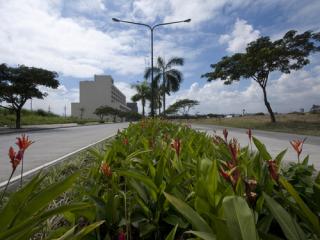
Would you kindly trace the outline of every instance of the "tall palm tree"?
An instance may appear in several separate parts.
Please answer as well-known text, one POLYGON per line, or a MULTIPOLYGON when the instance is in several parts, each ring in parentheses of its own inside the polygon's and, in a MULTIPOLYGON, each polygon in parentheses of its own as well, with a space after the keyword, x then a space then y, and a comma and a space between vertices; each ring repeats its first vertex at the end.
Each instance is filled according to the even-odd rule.
POLYGON ((146 100, 150 99, 150 88, 149 84, 146 81, 142 82, 143 83, 133 85, 132 88, 133 88, 138 92, 133 96, 132 96, 131 100, 135 102, 140 101, 141 99, 142 107, 142 113, 144 117, 145 115, 145 110, 146 100))
MULTIPOLYGON (((159 85, 160 78, 161 80, 162 78, 162 83, 160 86, 160 91, 162 95, 163 108, 163 112, 164 114, 166 105, 165 107, 166 94, 170 95, 170 92, 175 92, 179 90, 181 82, 182 82, 183 78, 183 73, 173 67, 178 66, 183 66, 184 62, 184 58, 175 57, 171 58, 166 64, 165 60, 161 57, 158 57, 156 67, 153 68, 154 76, 154 81, 158 83, 155 85, 159 85)), ((150 67, 146 69, 144 78, 147 79, 151 76, 151 67, 150 67)))

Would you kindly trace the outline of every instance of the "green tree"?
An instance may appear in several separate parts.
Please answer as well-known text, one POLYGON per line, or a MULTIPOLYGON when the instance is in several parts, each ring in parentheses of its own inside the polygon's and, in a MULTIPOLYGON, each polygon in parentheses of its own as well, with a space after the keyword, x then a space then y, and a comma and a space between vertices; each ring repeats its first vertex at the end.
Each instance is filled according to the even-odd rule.
POLYGON ((315 33, 311 31, 307 31, 301 34, 297 34, 297 32, 293 30, 286 32, 283 38, 272 42, 269 37, 261 37, 254 41, 248 44, 245 53, 237 53, 231 56, 225 56, 217 63, 211 65, 212 71, 203 75, 209 81, 220 79, 224 81, 224 84, 230 84, 243 78, 247 79, 250 78, 257 82, 262 89, 263 90, 264 102, 270 115, 271 121, 276 123, 276 119, 267 97, 267 85, 270 73, 277 71, 288 74, 293 70, 297 70, 302 68, 310 62, 308 56, 312 53, 320 51, 320 47, 316 45, 320 40, 320 32, 315 33))
POLYGON ((175 102, 174 104, 170 105, 166 111, 166 114, 174 114, 178 112, 179 111, 181 111, 181 114, 186 115, 189 113, 190 109, 197 105, 199 105, 199 101, 195 100, 187 99, 183 99, 175 102))
POLYGON ((39 90, 39 86, 43 86, 56 89, 59 85, 59 81, 57 80, 58 74, 54 72, 46 70, 40 68, 28 67, 22 65, 17 67, 10 67, 5 64, 0 64, 0 102, 5 102, 9 105, 0 105, 0 107, 13 110, 16 115, 16 128, 21 128, 21 112, 22 108, 28 99, 35 98, 42 99, 48 94, 39 90))
POLYGON ((145 109, 146 101, 151 98, 151 91, 150 87, 146 81, 143 82, 139 84, 136 84, 132 86, 137 92, 134 96, 132 96, 131 100, 135 102, 140 101, 141 101, 142 105, 142 115, 145 116, 145 109))
MULTIPOLYGON (((154 80, 157 84, 159 86, 160 95, 162 95, 162 99, 163 113, 165 113, 166 105, 165 107, 166 94, 170 95, 170 92, 175 92, 179 90, 181 82, 182 82, 183 78, 183 73, 173 67, 178 66, 183 66, 184 64, 184 60, 183 58, 175 57, 172 58, 166 63, 164 59, 160 57, 158 57, 156 67, 153 68, 154 74, 154 80), (160 79, 162 79, 162 83, 160 85, 159 83, 160 79)), ((145 79, 148 79, 151 75, 151 68, 147 68, 145 72, 145 79)))
POLYGON ((121 111, 119 110, 106 105, 107 106, 101 106, 97 108, 94 112, 94 114, 95 114, 99 117, 102 122, 104 117, 105 116, 111 115, 113 118, 113 122, 116 122, 116 117, 119 116, 120 116, 121 111))

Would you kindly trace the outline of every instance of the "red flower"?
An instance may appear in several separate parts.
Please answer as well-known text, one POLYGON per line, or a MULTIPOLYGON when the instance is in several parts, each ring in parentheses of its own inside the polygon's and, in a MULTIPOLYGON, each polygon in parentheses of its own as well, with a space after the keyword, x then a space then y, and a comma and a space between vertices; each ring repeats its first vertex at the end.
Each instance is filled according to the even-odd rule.
POLYGON ((129 144, 128 139, 129 138, 124 138, 123 143, 124 145, 128 145, 129 144))
POLYGON ((21 152, 22 150, 23 152, 34 142, 30 140, 29 140, 28 136, 27 136, 24 134, 23 133, 21 137, 17 137, 17 141, 16 144, 19 148, 21 152))
POLYGON ((223 133, 225 141, 227 142, 228 132, 228 130, 227 129, 223 129, 223 133))
POLYGON ((231 154, 233 164, 236 165, 239 151, 240 151, 240 146, 237 140, 238 139, 233 138, 229 143, 229 150, 231 154))
POLYGON ((10 147, 9 149, 9 153, 8 154, 10 159, 10 163, 11 161, 13 171, 15 171, 15 170, 20 163, 23 158, 24 151, 20 150, 16 153, 13 148, 14 147, 10 147))
POLYGON ((278 181, 279 178, 278 167, 275 160, 270 160, 266 163, 268 163, 268 169, 270 174, 273 180, 274 179, 276 181, 278 181))
POLYGON ((298 140, 300 139, 290 141, 290 143, 294 149, 297 153, 298 157, 298 161, 300 156, 300 155, 302 151, 303 145, 306 139, 306 138, 302 140, 298 140))
POLYGON ((125 233, 121 230, 118 236, 118 240, 125 240, 126 238, 125 233))
POLYGON ((178 157, 180 156, 181 148, 181 143, 180 139, 176 138, 171 144, 171 146, 175 151, 178 157))
POLYGON ((108 164, 104 162, 105 163, 102 163, 100 168, 102 173, 106 176, 109 177, 110 177, 112 176, 112 172, 111 168, 108 164))
POLYGON ((219 172, 222 177, 227 181, 231 183, 233 190, 235 191, 240 175, 240 173, 237 167, 230 168, 228 165, 228 171, 224 170, 221 166, 219 172))
POLYGON ((252 140, 252 130, 253 129, 249 128, 246 133, 247 133, 247 134, 249 138, 250 143, 252 140))

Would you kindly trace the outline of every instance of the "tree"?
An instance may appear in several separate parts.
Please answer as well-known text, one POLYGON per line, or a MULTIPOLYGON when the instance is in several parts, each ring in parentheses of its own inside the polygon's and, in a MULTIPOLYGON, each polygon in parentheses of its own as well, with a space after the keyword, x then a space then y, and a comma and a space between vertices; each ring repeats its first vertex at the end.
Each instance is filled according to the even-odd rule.
POLYGON ((174 114, 178 112, 180 110, 183 115, 187 115, 189 113, 190 109, 197 105, 199 105, 199 101, 195 100, 187 99, 182 99, 177 101, 173 104, 166 110, 166 114, 174 114))
POLYGON ((113 118, 113 122, 116 122, 116 117, 119 116, 121 111, 119 110, 106 105, 107 106, 101 106, 97 108, 94 112, 94 114, 96 114, 100 119, 100 121, 103 121, 104 116, 106 116, 111 115, 113 118))
POLYGON ((140 101, 141 101, 142 105, 142 115, 145 116, 145 110, 146 100, 151 98, 151 91, 150 87, 146 81, 145 81, 140 84, 138 84, 131 86, 138 92, 133 96, 132 96, 131 100, 135 102, 140 101))
POLYGON ((39 86, 43 86, 56 89, 59 85, 59 81, 57 80, 58 74, 54 72, 46 70, 40 68, 28 67, 22 65, 17 67, 10 67, 5 64, 0 64, 0 102, 5 102, 10 105, 0 105, 0 107, 13 110, 16 114, 16 128, 20 128, 21 116, 21 110, 24 105, 28 99, 35 98, 42 99, 48 94, 39 90, 39 86))
POLYGON ((248 44, 245 53, 237 53, 231 56, 225 56, 217 63, 211 65, 212 71, 203 75, 209 81, 220 79, 224 81, 224 84, 230 84, 243 78, 247 79, 250 78, 257 82, 262 89, 263 90, 264 102, 270 115, 271 121, 276 122, 275 116, 267 97, 267 91, 266 91, 268 80, 270 73, 277 71, 288 74, 293 70, 297 70, 310 63, 308 58, 309 54, 320 51, 320 47, 316 45, 320 40, 320 33, 315 33, 310 30, 298 35, 296 31, 292 30, 286 33, 283 38, 272 42, 269 37, 261 37, 254 41, 248 44))
MULTIPOLYGON (((160 93, 162 96, 163 113, 165 113, 166 106, 165 108, 165 106, 166 94, 170 95, 170 92, 175 92, 179 90, 183 77, 182 73, 178 70, 173 68, 173 67, 178 66, 183 66, 184 62, 183 58, 174 57, 172 58, 166 63, 164 59, 158 56, 157 61, 157 66, 153 68, 154 74, 154 80, 159 86, 159 82, 161 78, 162 79, 162 83, 159 88, 160 93)), ((148 79, 151 75, 151 67, 146 69, 145 75, 145 79, 148 79)))

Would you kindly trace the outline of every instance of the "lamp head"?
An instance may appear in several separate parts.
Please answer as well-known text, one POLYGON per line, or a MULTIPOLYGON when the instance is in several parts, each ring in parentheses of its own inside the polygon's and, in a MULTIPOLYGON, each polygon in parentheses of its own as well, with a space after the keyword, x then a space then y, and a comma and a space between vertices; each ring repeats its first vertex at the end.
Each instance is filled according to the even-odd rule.
POLYGON ((120 20, 116 18, 113 18, 111 19, 115 22, 120 22, 120 20))
POLYGON ((185 20, 183 21, 185 22, 191 22, 191 19, 187 19, 185 20))

